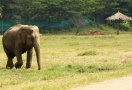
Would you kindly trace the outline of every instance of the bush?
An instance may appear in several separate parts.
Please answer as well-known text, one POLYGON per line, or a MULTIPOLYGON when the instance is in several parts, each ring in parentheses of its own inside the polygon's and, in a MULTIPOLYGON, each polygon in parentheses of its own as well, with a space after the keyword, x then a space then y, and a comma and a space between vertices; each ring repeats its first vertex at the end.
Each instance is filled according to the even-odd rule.
POLYGON ((130 26, 130 23, 127 21, 122 21, 124 22, 120 23, 120 29, 123 30, 128 31, 132 30, 130 26))
POLYGON ((47 30, 40 30, 40 33, 43 34, 49 34, 49 31, 47 30))

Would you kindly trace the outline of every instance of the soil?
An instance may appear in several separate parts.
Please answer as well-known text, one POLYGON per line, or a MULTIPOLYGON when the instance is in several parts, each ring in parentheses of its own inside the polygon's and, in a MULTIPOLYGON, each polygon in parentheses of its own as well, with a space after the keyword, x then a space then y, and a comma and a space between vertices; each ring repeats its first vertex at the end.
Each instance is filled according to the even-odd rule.
POLYGON ((78 35, 82 36, 93 35, 104 35, 101 31, 97 30, 95 31, 93 31, 89 33, 82 33, 78 35))
POLYGON ((123 77, 110 80, 105 81, 98 83, 93 84, 81 87, 73 88, 69 90, 132 90, 132 75, 124 77, 123 77))

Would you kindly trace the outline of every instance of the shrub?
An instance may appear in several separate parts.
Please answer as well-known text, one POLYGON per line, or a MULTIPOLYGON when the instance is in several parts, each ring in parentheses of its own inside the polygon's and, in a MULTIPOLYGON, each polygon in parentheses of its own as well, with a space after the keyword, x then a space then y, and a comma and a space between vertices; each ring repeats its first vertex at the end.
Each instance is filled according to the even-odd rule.
POLYGON ((122 21, 124 22, 120 23, 120 28, 121 30, 130 31, 131 30, 130 23, 127 21, 122 21))
POLYGON ((49 31, 47 30, 40 30, 40 33, 45 34, 49 34, 49 31))

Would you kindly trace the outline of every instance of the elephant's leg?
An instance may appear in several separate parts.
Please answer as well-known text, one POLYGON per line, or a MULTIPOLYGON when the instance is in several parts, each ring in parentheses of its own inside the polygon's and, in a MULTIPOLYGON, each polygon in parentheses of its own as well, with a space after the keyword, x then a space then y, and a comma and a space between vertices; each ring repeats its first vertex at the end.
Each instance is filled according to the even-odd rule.
POLYGON ((11 69, 14 67, 12 59, 14 58, 8 57, 7 63, 6 66, 7 70, 10 66, 10 70, 11 69))
POLYGON ((5 46, 2 48, 4 48, 6 55, 8 58, 6 66, 7 70, 8 68, 12 69, 14 67, 13 63, 12 59, 13 61, 14 55, 11 54, 5 46))
POLYGON ((16 69, 17 68, 21 68, 21 67, 23 64, 22 58, 20 53, 20 55, 15 57, 17 57, 17 62, 15 64, 16 69))
POLYGON ((31 49, 27 51, 27 58, 26 67, 27 69, 31 67, 32 59, 33 48, 31 48, 31 49))
POLYGON ((17 68, 21 68, 21 67, 23 64, 21 53, 21 49, 19 49, 17 50, 16 48, 15 52, 17 60, 16 64, 15 62, 15 67, 17 68))

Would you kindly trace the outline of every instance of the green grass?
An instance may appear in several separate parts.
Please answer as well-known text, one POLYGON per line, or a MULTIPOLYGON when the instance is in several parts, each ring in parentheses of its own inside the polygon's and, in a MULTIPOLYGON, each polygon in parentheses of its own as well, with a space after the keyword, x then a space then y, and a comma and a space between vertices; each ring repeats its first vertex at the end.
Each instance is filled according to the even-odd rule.
POLYGON ((93 55, 97 55, 97 52, 92 50, 93 51, 86 51, 82 53, 79 53, 78 56, 84 56, 93 55))
MULTIPOLYGON (((6 61, 6 56, 3 50, 1 44, 0 51, 1 58, 0 63, 0 90, 37 90, 66 90, 75 87, 85 85, 96 82, 99 82, 104 80, 123 76, 128 75, 132 73, 132 47, 131 49, 132 41, 132 35, 128 32, 124 32, 120 34, 122 35, 111 34, 107 35, 87 36, 65 35, 43 35, 41 38, 41 60, 42 70, 38 71, 37 68, 36 58, 34 53, 33 57, 32 68, 30 69, 25 69, 26 57, 24 53, 23 58, 24 64, 21 69, 15 69, 15 68, 11 70, 7 69, 5 69, 6 61)), ((16 58, 15 57, 14 62, 16 62, 16 58)), ((109 31, 105 31, 103 32, 107 32, 109 31)))

